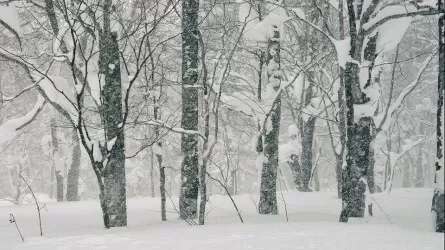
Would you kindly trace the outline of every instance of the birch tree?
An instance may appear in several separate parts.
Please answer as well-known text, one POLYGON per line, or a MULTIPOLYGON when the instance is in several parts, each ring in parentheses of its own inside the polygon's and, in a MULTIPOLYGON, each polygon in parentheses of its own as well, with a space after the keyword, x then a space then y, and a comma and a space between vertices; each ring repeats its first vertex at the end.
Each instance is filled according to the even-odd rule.
POLYGON ((437 142, 437 147, 435 169, 434 188, 434 192, 432 204, 432 210, 434 221, 434 227, 436 232, 445 232, 445 205, 444 182, 444 171, 443 160, 444 150, 443 146, 444 132, 444 117, 445 108, 444 110, 445 82, 445 10, 444 2, 440 0, 438 2, 438 7, 440 15, 438 23, 439 31, 439 61, 438 84, 437 118, 436 138, 437 142))

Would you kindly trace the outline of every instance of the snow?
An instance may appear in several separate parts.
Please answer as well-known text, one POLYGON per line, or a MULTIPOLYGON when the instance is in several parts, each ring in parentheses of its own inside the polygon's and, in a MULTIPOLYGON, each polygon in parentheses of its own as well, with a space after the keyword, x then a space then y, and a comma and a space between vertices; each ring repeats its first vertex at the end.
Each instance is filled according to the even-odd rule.
MULTIPOLYGON (((178 220, 170 201, 167 201, 167 222, 160 222, 159 198, 132 198, 128 200, 128 214, 129 226, 125 228, 103 229, 99 201, 89 201, 58 203, 46 201, 46 209, 42 209, 42 220, 44 237, 39 237, 38 221, 34 204, 0 207, 0 239, 3 249, 84 249, 191 249, 195 250, 206 249, 220 250, 231 249, 388 249, 444 249, 443 234, 430 232, 430 210, 432 189, 395 189, 391 195, 380 194, 372 195, 379 205, 374 207, 375 217, 370 218, 368 223, 356 220, 348 224, 337 222, 342 202, 335 197, 335 193, 313 192, 315 193, 284 192, 290 223, 286 223, 282 202, 279 198, 280 216, 263 216, 255 214, 256 209, 249 195, 233 196, 242 213, 245 224, 240 223, 232 204, 227 196, 211 195, 208 209, 209 213, 206 226, 190 226, 178 220), (9 224, 9 213, 13 213, 26 242, 21 242, 14 225, 9 224), (379 206, 385 210, 393 224, 389 222, 379 206)), ((178 197, 171 197, 176 201, 178 197)))
POLYGON ((287 16, 280 15, 273 13, 271 13, 264 17, 263 21, 260 22, 250 29, 246 29, 245 37, 253 41, 260 42, 264 42, 273 37, 273 34, 276 28, 276 27, 280 30, 281 36, 279 37, 283 38, 282 32, 283 28, 283 23, 292 18, 287 16))
MULTIPOLYGON (((395 16, 408 13, 415 13, 421 11, 416 7, 412 5, 390 5, 378 11, 376 15, 370 19, 367 23, 363 25, 364 30, 368 31, 375 25, 380 22, 384 20, 389 20, 395 16)), ((398 18, 394 20, 397 21, 401 19, 402 18, 398 18)))
POLYGON ((305 19, 306 17, 304 11, 300 8, 293 8, 293 11, 297 16, 298 17, 301 19, 305 19))
POLYGON ((388 52, 396 48, 402 39, 406 31, 410 25, 413 17, 405 17, 403 18, 399 18, 394 20, 390 20, 379 26, 378 29, 377 50, 379 53, 384 51, 388 52))
POLYGON ((297 156, 301 154, 301 141, 296 139, 290 141, 286 144, 283 144, 279 145, 279 160, 281 163, 285 163, 288 161, 290 161, 290 156, 293 154, 297 155, 297 156))
POLYGON ((335 40, 334 43, 335 48, 337 53, 338 63, 340 67, 345 68, 345 66, 348 61, 352 61, 352 59, 350 55, 350 39, 349 37, 343 40, 335 40))
POLYGON ((32 110, 31 109, 28 113, 21 117, 9 120, 0 125, 0 146, 5 143, 6 143, 12 139, 17 135, 17 130, 22 126, 32 120, 35 116, 41 109, 45 103, 45 99, 40 95, 38 95, 38 97, 37 101, 32 110))
POLYGON ((304 78, 304 74, 302 73, 301 72, 293 83, 292 85, 293 87, 293 94, 296 101, 299 102, 301 101, 302 94, 304 89, 306 88, 304 78))
POLYGON ((299 135, 299 131, 296 125, 292 124, 288 127, 288 134, 291 136, 297 136, 299 135))
POLYGON ((422 1, 418 1, 417 4, 418 6, 427 7, 433 8, 437 8, 438 4, 438 0, 424 0, 422 1))
MULTIPOLYGON (((69 31, 70 27, 67 23, 64 23, 61 29, 57 35, 58 36, 54 38, 53 47, 54 52, 57 56, 58 55, 60 54, 58 53, 63 40, 64 40, 65 34, 69 31)), ((71 54, 72 53, 68 53, 67 57, 71 57, 71 54)), ((70 58, 70 59, 71 60, 73 58, 70 58)))
POLYGON ((246 30, 248 30, 255 26, 258 22, 258 15, 256 11, 252 10, 251 9, 251 4, 243 1, 240 5, 239 8, 239 14, 238 12, 240 22, 246 22, 246 30))
POLYGON ((388 115, 386 119, 387 120, 383 120, 384 114, 382 113, 374 117, 374 122, 380 126, 381 126, 383 130, 387 130, 391 123, 393 114, 398 110, 403 103, 406 98, 419 84, 421 77, 434 57, 436 53, 432 52, 429 57, 425 59, 422 66, 419 70, 415 79, 408 85, 403 89, 399 95, 396 100, 394 100, 388 110, 388 115))
POLYGON ((163 152, 162 147, 160 147, 156 142, 153 146, 153 151, 155 155, 158 155, 163 156, 163 152))
POLYGON ((117 139, 117 137, 114 137, 114 138, 107 142, 107 150, 110 152, 114 146, 117 139))
POLYGON ((221 99, 225 106, 229 107, 229 108, 243 113, 252 116, 258 113, 263 113, 262 108, 255 98, 257 98, 250 95, 252 94, 242 91, 238 92, 236 92, 230 95, 231 96, 223 94, 221 95, 221 99))
POLYGON ((39 85, 44 92, 51 101, 58 104, 71 115, 72 120, 75 121, 78 114, 77 109, 74 105, 76 98, 74 83, 72 86, 65 78, 59 76, 49 75, 43 78, 39 83, 39 85))
POLYGON ((89 72, 87 77, 89 86, 90 86, 91 94, 92 98, 94 99, 96 103, 101 104, 101 92, 103 88, 104 81, 104 76, 103 74, 99 74, 98 70, 94 70, 89 72))
POLYGON ((19 34, 21 33, 20 20, 19 18, 17 9, 13 3, 8 4, 10 5, 6 5, 0 4, 0 19, 3 21, 7 24, 19 34))
POLYGON ((97 141, 93 141, 93 157, 96 162, 101 162, 103 161, 103 157, 101 152, 99 142, 97 141))

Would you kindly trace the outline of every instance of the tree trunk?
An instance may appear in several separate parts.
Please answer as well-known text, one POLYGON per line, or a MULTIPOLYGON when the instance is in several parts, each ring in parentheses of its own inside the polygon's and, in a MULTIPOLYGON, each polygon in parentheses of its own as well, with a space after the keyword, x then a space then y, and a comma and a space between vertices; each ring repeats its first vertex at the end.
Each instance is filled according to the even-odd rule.
MULTIPOLYGON (((340 138, 341 148, 340 152, 335 152, 336 162, 336 169, 337 190, 338 198, 342 200, 342 178, 343 164, 345 159, 346 137, 346 112, 345 93, 344 70, 342 67, 339 67, 340 74, 339 75, 340 87, 338 91, 338 127, 340 134, 340 138)), ((339 25, 339 37, 341 41, 345 39, 344 11, 344 1, 338 1, 338 5, 339 13, 338 11, 339 25)), ((336 151, 335 147, 333 151, 336 151)))
POLYGON ((445 205, 444 182, 444 156, 443 146, 444 130, 444 114, 445 78, 445 10, 443 0, 438 0, 438 8, 442 14, 439 19, 439 62, 438 85, 438 95, 437 118, 436 138, 437 138, 437 156, 435 165, 436 169, 434 184, 434 192, 432 202, 432 212, 435 218, 435 232, 445 232, 445 205))
MULTIPOLYGON (((165 174, 165 168, 162 163, 163 163, 163 155, 162 142, 160 139, 160 134, 159 127, 155 126, 154 130, 157 141, 156 144, 158 148, 155 155, 158 163, 159 171, 159 179, 161 202, 161 217, 162 221, 166 221, 166 194, 165 183, 166 179, 165 174)), ((160 91, 159 99, 158 98, 157 100, 155 96, 153 101, 154 103, 153 115, 155 120, 160 120, 161 116, 159 112, 159 100, 161 97, 162 93, 162 87, 160 91)))
MULTIPOLYGON (((273 101, 269 117, 265 117, 270 121, 271 127, 266 126, 269 122, 265 121, 262 135, 263 145, 262 151, 264 158, 263 157, 261 176, 260 190, 259 209, 259 214, 278 214, 276 191, 278 165, 279 161, 278 156, 279 134, 281 114, 281 95, 278 95, 273 101)), ((281 83, 280 52, 280 39, 279 28, 275 26, 273 36, 268 42, 266 63, 268 71, 267 72, 269 88, 273 88, 275 94, 279 90, 281 83)), ((273 98, 276 96, 272 94, 268 98, 273 98)))
POLYGON ((361 68, 355 63, 351 62, 347 62, 345 66, 344 78, 345 84, 346 110, 346 167, 343 171, 342 200, 342 210, 340 216, 340 222, 347 222, 349 217, 364 217, 365 205, 365 193, 368 185, 369 177, 373 175, 372 169, 370 165, 370 149, 372 145, 374 124, 373 117, 366 116, 360 117, 355 117, 354 109, 354 105, 358 105, 369 104, 370 100, 362 90, 365 89, 373 84, 371 77, 376 55, 376 45, 377 35, 366 39, 361 28, 356 26, 361 18, 356 16, 355 0, 347 0, 347 6, 349 19, 350 33, 350 54, 353 59, 364 64, 368 63, 368 75, 366 83, 360 82, 360 72, 361 68))
POLYGON ((154 174, 154 154, 153 147, 150 147, 150 189, 151 197, 154 198, 155 196, 155 191, 154 174))
POLYGON ((60 173, 60 171, 56 171, 56 180, 57 186, 56 184, 57 190, 57 200, 58 202, 62 202, 63 200, 64 188, 63 177, 60 173))
POLYGON ((342 177, 343 157, 343 154, 337 155, 336 153, 336 166, 335 170, 336 172, 337 190, 337 194, 339 199, 342 199, 342 182, 343 184, 342 177))
MULTIPOLYGON (((104 180, 104 192, 101 196, 106 209, 103 212, 108 218, 104 221, 107 228, 112 227, 127 226, 126 195, 125 156, 124 130, 122 124, 123 120, 122 99, 122 87, 120 65, 119 48, 117 40, 117 34, 110 31, 109 14, 104 16, 104 31, 100 37, 100 45, 99 66, 101 73, 105 75, 105 83, 102 90, 103 100, 103 107, 104 127, 107 141, 116 140, 111 152, 110 152, 107 163, 102 173, 104 180)), ((104 7, 104 13, 110 13, 111 1, 108 0, 104 7)))
POLYGON ((161 204, 161 217, 162 221, 166 221, 166 199, 165 180, 165 168, 162 164, 162 155, 158 154, 156 156, 157 158, 160 171, 160 186, 161 204))
POLYGON ((69 201, 78 201, 79 199, 78 188, 79 184, 80 164, 81 156, 80 141, 78 137, 77 130, 78 129, 73 129, 72 134, 72 142, 74 145, 72 153, 72 159, 71 166, 68 172, 67 179, 67 183, 66 200, 69 201))
POLYGON ((412 161, 411 156, 409 160, 406 160, 405 158, 402 170, 402 188, 407 188, 411 187, 411 170, 412 168, 411 159, 412 161))
POLYGON ((300 191, 306 192, 311 191, 310 184, 311 177, 313 164, 312 165, 313 155, 313 139, 315 127, 316 117, 311 117, 306 121, 301 120, 300 123, 301 123, 302 139, 301 166, 302 188, 300 191))
MULTIPOLYGON (((422 145, 419 145, 418 150, 418 152, 415 167, 416 171, 415 180, 415 187, 420 188, 424 187, 425 176, 424 172, 423 153, 423 149, 422 145)), ((423 123, 421 121, 419 131, 419 135, 424 135, 425 133, 425 127, 423 123)))
POLYGON ((311 179, 311 186, 312 186, 314 191, 320 191, 320 186, 318 170, 318 165, 321 154, 321 147, 318 147, 317 143, 315 141, 314 146, 314 150, 317 146, 318 148, 318 149, 315 155, 315 161, 312 168, 311 179))
POLYGON ((301 172, 301 168, 299 162, 299 158, 296 154, 292 154, 290 157, 290 160, 287 162, 289 165, 293 175, 294 183, 295 186, 300 192, 303 188, 301 172))
POLYGON ((342 222, 347 222, 349 217, 364 217, 365 205, 365 198, 367 170, 369 163, 369 147, 371 139, 370 127, 370 123, 372 123, 371 118, 361 118, 359 122, 354 124, 348 118, 348 123, 352 123, 350 127, 348 125, 348 145, 347 166, 343 173, 343 191, 342 195, 343 201, 343 205, 340 220, 342 222))
POLYGON ((49 195, 50 199, 54 199, 54 192, 56 189, 56 178, 57 164, 58 160, 55 158, 58 157, 58 144, 57 135, 56 122, 54 118, 52 118, 50 122, 51 122, 50 126, 51 130, 51 136, 52 156, 52 163, 50 175, 51 175, 50 180, 50 190, 49 195))
MULTIPOLYGON (((198 131, 198 90, 195 86, 198 80, 198 22, 199 0, 184 0, 182 3, 182 97, 182 114, 181 127, 185 130, 198 131)), ((179 205, 180 215, 182 219, 197 218, 197 203, 199 182, 198 175, 199 170, 198 155, 198 138, 196 134, 182 133, 181 149, 183 156, 181 168, 181 177, 180 198, 179 205)))

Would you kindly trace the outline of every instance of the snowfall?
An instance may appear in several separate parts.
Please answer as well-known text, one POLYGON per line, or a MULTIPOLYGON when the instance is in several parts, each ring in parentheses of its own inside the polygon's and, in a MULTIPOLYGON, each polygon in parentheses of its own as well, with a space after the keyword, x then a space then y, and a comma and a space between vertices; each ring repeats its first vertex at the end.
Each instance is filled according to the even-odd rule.
POLYGON ((374 216, 366 219, 352 219, 348 224, 338 222, 341 203, 334 192, 315 192, 311 193, 289 192, 279 196, 280 215, 257 215, 255 206, 256 196, 247 194, 234 197, 245 223, 241 223, 228 196, 215 195, 211 196, 207 208, 206 226, 191 226, 179 219, 174 207, 168 198, 168 221, 164 222, 160 221, 160 199, 147 197, 131 198, 127 201, 128 211, 128 227, 122 228, 104 229, 101 219, 101 213, 98 200, 58 203, 41 196, 41 202, 46 205, 42 210, 43 237, 40 236, 37 212, 34 204, 14 205, 0 201, 0 249, 152 249, 191 249, 195 250, 206 249, 218 250, 239 249, 360 249, 393 249, 444 249, 444 234, 432 232, 430 207, 433 190, 429 189, 395 189, 389 194, 373 194, 374 216), (9 222, 11 212, 15 216, 17 225, 26 240, 22 241, 14 224, 9 222), (288 214, 287 222, 285 206, 288 214))

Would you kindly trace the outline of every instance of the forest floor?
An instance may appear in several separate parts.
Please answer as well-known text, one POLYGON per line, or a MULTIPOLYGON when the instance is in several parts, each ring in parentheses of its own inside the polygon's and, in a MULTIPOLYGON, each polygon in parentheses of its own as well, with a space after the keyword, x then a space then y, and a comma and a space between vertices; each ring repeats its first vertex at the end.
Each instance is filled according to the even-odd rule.
POLYGON ((287 223, 281 193, 277 194, 280 201, 280 216, 262 216, 256 214, 255 202, 256 198, 250 195, 240 195, 234 197, 245 223, 241 224, 230 200, 227 196, 212 195, 207 207, 208 215, 205 226, 191 226, 179 220, 174 208, 168 200, 168 222, 160 222, 160 200, 156 198, 132 198, 128 200, 128 228, 104 229, 101 219, 101 213, 98 201, 65 202, 61 203, 46 201, 46 206, 42 211, 43 237, 39 237, 39 225, 35 205, 9 205, 4 202, 0 204, 0 249, 86 249, 90 250, 97 249, 162 249, 189 250, 284 249, 361 249, 389 249, 393 250, 402 249, 444 249, 444 235, 432 232, 430 212, 432 189, 396 189, 390 194, 374 194, 374 216, 366 220, 351 220, 349 224, 338 223, 341 201, 336 198, 336 193, 326 192, 302 193, 296 192, 284 193, 289 221, 287 223), (9 213, 14 215, 26 242, 22 242, 14 225, 9 223, 9 213))

